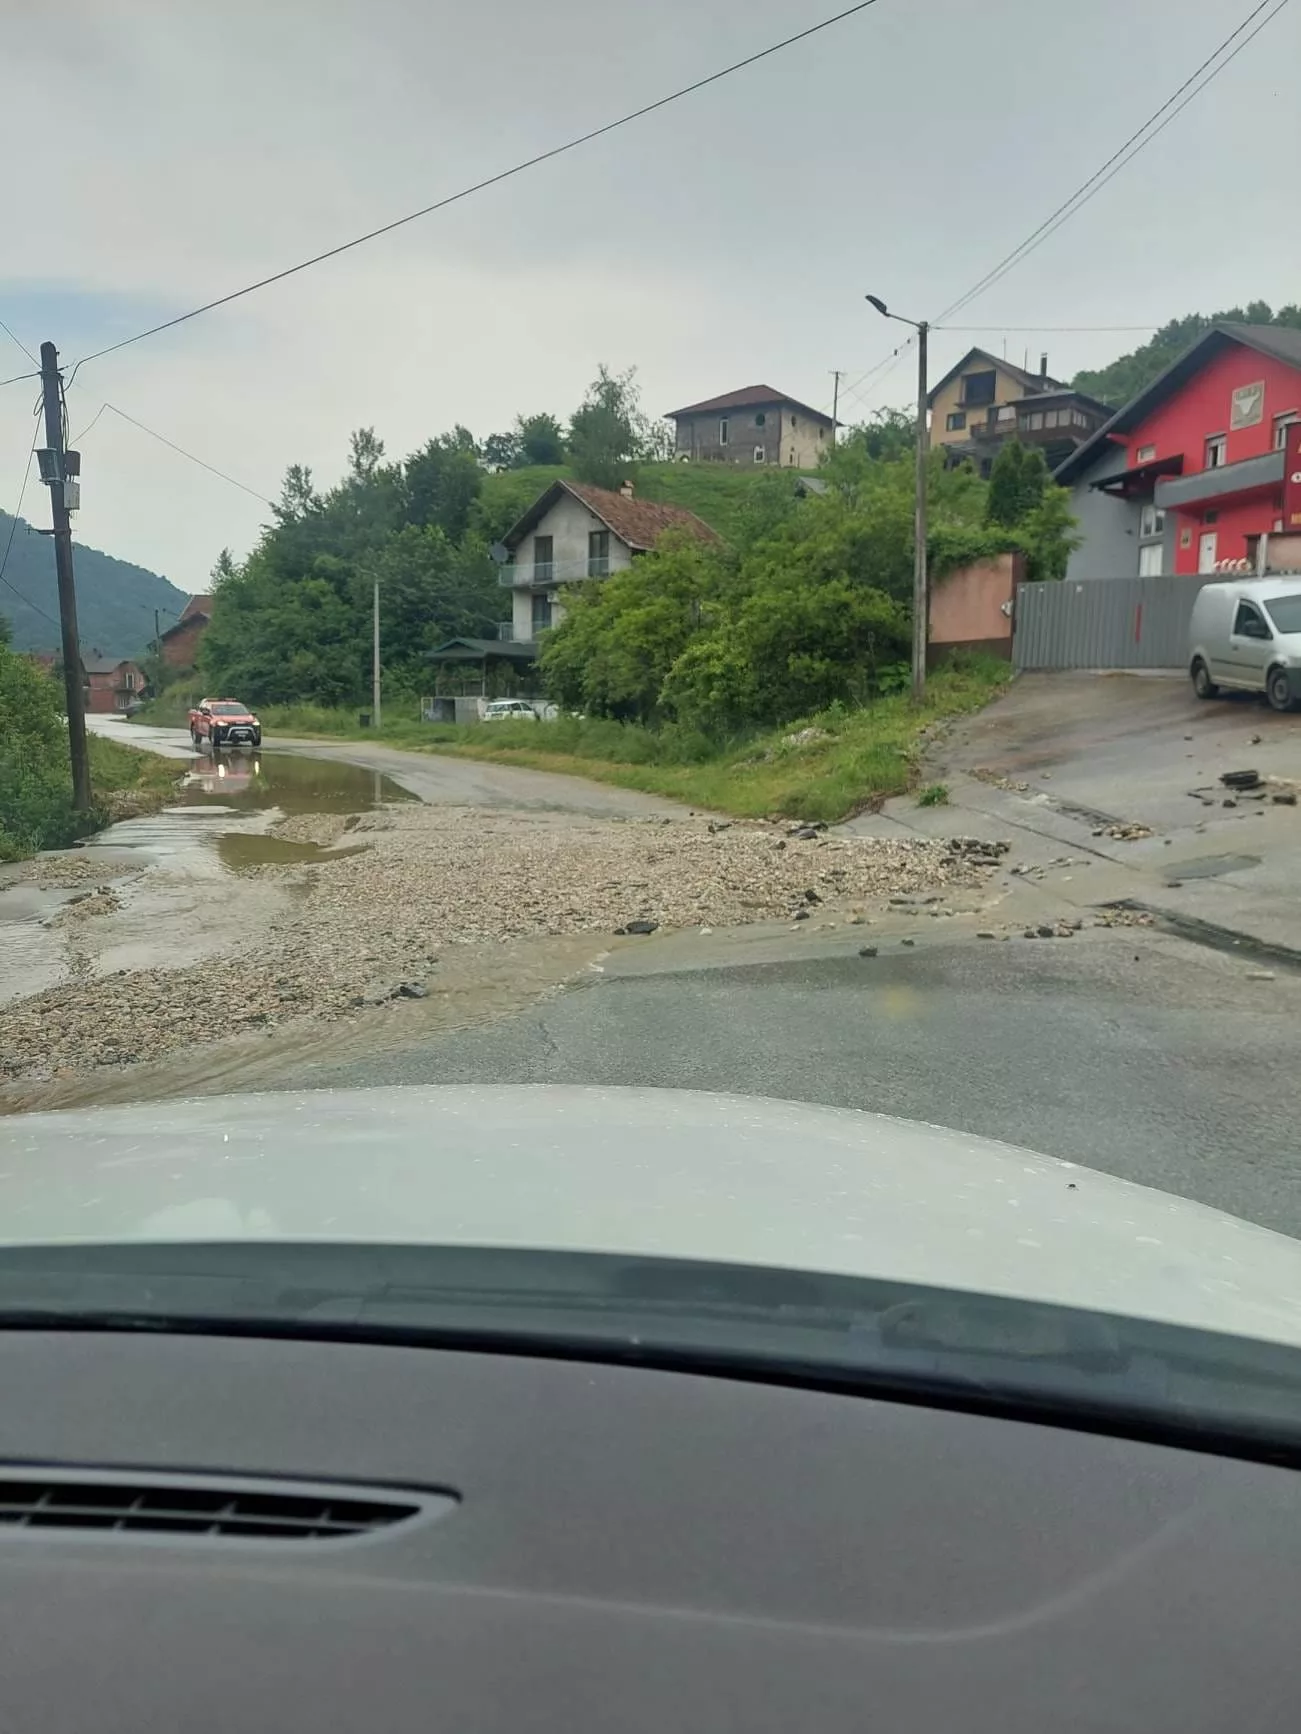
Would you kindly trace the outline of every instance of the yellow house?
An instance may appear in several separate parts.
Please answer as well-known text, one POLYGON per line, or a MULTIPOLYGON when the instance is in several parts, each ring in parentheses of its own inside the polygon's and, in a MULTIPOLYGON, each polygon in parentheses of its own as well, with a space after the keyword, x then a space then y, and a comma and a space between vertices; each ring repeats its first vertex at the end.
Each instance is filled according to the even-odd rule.
POLYGON ((1001 442, 1014 435, 1025 443, 1042 446, 1052 468, 1094 433, 1112 412, 1104 405, 1048 375, 1046 355, 1042 356, 1038 374, 974 347, 929 392, 931 444, 949 448, 954 458, 970 457, 986 475, 1001 442))

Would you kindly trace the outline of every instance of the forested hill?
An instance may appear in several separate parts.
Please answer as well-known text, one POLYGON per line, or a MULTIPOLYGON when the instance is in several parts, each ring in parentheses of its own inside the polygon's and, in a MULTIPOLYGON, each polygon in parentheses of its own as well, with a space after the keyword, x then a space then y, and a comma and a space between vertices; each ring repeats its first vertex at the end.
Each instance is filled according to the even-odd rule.
MULTIPOLYGON (((127 656, 141 654, 154 633, 154 609, 161 611, 163 630, 172 623, 185 604, 186 595, 161 575, 74 542, 79 634, 83 651, 97 650, 106 655, 127 656)), ((19 517, 0 589, 0 613, 10 622, 15 650, 58 650, 58 603, 52 538, 40 535, 19 517)), ((14 518, 0 510, 0 557, 8 544, 14 518)))
POLYGON ((1168 322, 1145 344, 1101 369, 1080 371, 1073 379, 1072 386, 1118 409, 1148 385, 1209 327, 1215 323, 1272 324, 1301 330, 1301 305, 1292 304, 1273 311, 1265 301, 1207 314, 1192 314, 1168 322))

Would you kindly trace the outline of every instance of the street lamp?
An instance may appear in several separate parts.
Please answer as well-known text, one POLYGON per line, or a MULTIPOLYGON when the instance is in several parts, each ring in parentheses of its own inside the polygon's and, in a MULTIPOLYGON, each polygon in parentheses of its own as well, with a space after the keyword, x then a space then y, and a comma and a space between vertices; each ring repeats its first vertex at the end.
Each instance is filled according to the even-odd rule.
POLYGON ((883 317, 911 325, 918 335, 918 390, 916 428, 915 534, 912 663, 912 695, 915 702, 921 702, 925 695, 929 615, 927 552, 927 476, 928 456, 927 349, 928 323, 914 321, 892 312, 881 298, 868 293, 865 298, 883 317))

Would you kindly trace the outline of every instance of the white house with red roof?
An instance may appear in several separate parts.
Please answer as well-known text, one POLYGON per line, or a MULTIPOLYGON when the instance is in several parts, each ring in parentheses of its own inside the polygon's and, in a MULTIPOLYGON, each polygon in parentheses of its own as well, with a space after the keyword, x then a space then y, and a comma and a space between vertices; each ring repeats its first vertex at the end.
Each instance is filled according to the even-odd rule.
POLYGON ((830 415, 779 392, 762 383, 668 412, 676 427, 675 456, 682 461, 720 462, 749 467, 768 465, 812 470, 832 444, 836 424, 830 415))
POLYGON ((560 479, 549 486, 502 539, 509 558, 501 569, 501 583, 513 589, 511 640, 517 644, 531 643, 540 631, 559 622, 564 612, 555 595, 560 587, 626 569, 637 556, 652 549, 666 532, 675 529, 706 542, 718 542, 718 534, 692 511, 637 498, 630 482, 617 492, 574 481, 560 479))

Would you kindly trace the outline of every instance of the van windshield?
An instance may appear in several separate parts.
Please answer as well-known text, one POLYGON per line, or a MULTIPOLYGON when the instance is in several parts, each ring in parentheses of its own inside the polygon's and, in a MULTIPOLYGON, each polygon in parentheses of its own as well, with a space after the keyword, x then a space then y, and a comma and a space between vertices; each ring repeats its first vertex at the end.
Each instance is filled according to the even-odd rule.
POLYGON ((1269 599, 1264 605, 1266 610, 1277 631, 1282 634, 1301 633, 1301 593, 1269 599))

